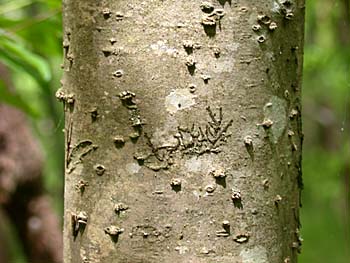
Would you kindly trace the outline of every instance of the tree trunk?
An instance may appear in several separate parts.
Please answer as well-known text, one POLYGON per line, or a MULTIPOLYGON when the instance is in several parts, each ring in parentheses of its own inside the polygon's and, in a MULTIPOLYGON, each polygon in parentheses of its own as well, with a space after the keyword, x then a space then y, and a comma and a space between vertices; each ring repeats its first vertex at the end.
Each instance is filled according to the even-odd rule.
POLYGON ((162 262, 297 262, 297 253, 300 249, 299 225, 299 211, 301 180, 301 138, 300 96, 303 44, 304 0, 240 1, 223 0, 207 2, 180 0, 161 0, 129 1, 64 0, 64 42, 65 56, 63 86, 55 95, 64 102, 66 117, 66 163, 64 252, 65 262, 127 262, 131 263, 162 262))

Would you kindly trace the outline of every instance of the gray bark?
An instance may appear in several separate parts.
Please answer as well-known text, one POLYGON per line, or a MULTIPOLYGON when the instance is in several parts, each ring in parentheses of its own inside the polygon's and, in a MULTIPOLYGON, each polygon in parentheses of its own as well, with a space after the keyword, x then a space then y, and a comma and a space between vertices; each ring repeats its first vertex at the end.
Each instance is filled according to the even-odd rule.
POLYGON ((297 262, 297 254, 300 249, 299 214, 301 179, 301 134, 300 96, 303 44, 304 0, 201 1, 165 0, 126 1, 64 0, 64 42, 65 56, 63 86, 56 94, 64 102, 66 115, 66 146, 64 250, 65 262, 246 262, 297 262))

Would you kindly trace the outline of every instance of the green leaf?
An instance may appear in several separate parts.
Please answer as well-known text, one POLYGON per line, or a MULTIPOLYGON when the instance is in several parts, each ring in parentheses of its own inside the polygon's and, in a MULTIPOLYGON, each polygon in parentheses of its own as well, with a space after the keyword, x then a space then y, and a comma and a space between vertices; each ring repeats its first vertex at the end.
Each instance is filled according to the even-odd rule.
POLYGON ((14 19, 3 16, 0 15, 0 27, 3 28, 7 28, 15 26, 23 21, 15 19, 14 19))
POLYGON ((34 118, 38 118, 39 117, 39 113, 35 110, 25 101, 18 95, 11 92, 6 88, 6 86, 0 78, 0 101, 13 106, 20 109, 26 113, 27 114, 34 118))
POLYGON ((17 10, 29 5, 30 5, 35 1, 31 0, 14 0, 3 3, 0 6, 0 14, 2 14, 17 10))
POLYGON ((33 77, 37 81, 39 85, 43 88, 47 87, 47 82, 49 82, 51 78, 51 72, 48 63, 43 59, 39 56, 31 52, 21 45, 12 40, 4 34, 0 34, 0 61, 5 64, 12 69, 17 71, 26 73, 33 77))

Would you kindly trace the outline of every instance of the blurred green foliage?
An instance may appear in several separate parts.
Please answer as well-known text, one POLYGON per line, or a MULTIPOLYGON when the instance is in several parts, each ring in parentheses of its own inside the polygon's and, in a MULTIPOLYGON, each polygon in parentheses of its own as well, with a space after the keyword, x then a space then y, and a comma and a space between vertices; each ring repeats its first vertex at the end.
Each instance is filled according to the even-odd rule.
MULTIPOLYGON (((5 81, 0 80, 0 102, 14 105, 25 112, 32 124, 33 130, 41 143, 45 157, 44 175, 46 188, 52 197, 54 206, 60 215, 63 211, 63 180, 64 158, 64 136, 62 131, 64 123, 64 118, 62 107, 56 100, 54 95, 59 86, 61 75, 60 64, 62 60, 62 37, 61 0, 0 0, 0 62, 8 67, 11 71, 11 78, 15 88, 5 86, 5 81)), ((14 235, 9 235, 12 246, 12 253, 15 257, 15 263, 25 263, 24 257, 14 235)))
MULTIPOLYGON (((300 263, 321 262, 344 263, 349 262, 350 256, 350 125, 350 7, 349 0, 307 0, 303 95, 303 118, 305 139, 304 144, 303 170, 304 184, 302 216, 302 235, 304 239, 303 249, 300 258, 300 263)), ((12 79, 15 84, 15 90, 8 90, 3 81, 0 81, 0 100, 18 107, 28 114, 46 155, 45 177, 47 188, 54 200, 58 212, 62 214, 63 200, 63 114, 62 107, 55 101, 54 94, 58 88, 61 75, 60 64, 62 60, 61 0, 0 0, 0 61, 11 69, 12 79)), ((17 262, 23 262, 23 258, 19 256, 17 262)))
POLYGON ((303 155, 303 175, 304 183, 302 217, 302 236, 304 240, 302 253, 299 260, 303 263, 319 262, 346 263, 350 261, 350 135, 349 131, 350 125, 349 119, 350 115, 350 0, 326 0, 322 1, 308 0, 306 8, 306 25, 303 86, 303 124, 305 137, 303 155))
POLYGON ((0 62, 11 69, 11 77, 15 88, 5 86, 5 81, 0 81, 0 101, 16 106, 24 111, 33 125, 33 129, 40 140, 46 157, 45 172, 46 185, 54 200, 57 209, 61 214, 63 207, 62 199, 63 187, 63 164, 64 154, 63 131, 64 118, 62 107, 56 100, 54 95, 59 86, 61 75, 60 64, 62 60, 62 33, 61 0, 0 0, 0 62))

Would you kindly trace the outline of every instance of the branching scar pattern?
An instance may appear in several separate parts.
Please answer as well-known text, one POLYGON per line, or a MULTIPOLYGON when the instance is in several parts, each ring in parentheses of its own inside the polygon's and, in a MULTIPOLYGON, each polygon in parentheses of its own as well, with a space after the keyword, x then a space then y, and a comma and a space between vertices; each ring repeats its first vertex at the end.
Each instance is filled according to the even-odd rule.
POLYGON ((193 123, 191 127, 178 127, 174 136, 176 143, 171 145, 155 146, 152 142, 151 137, 148 133, 144 133, 149 151, 135 153, 134 157, 140 164, 156 171, 163 169, 168 169, 173 163, 174 157, 179 154, 186 155, 195 155, 199 156, 208 153, 219 153, 221 150, 221 146, 225 144, 230 136, 228 132, 229 128, 232 126, 233 120, 224 121, 223 112, 221 106, 216 113, 208 106, 206 109, 209 119, 207 123, 203 126, 193 123))

